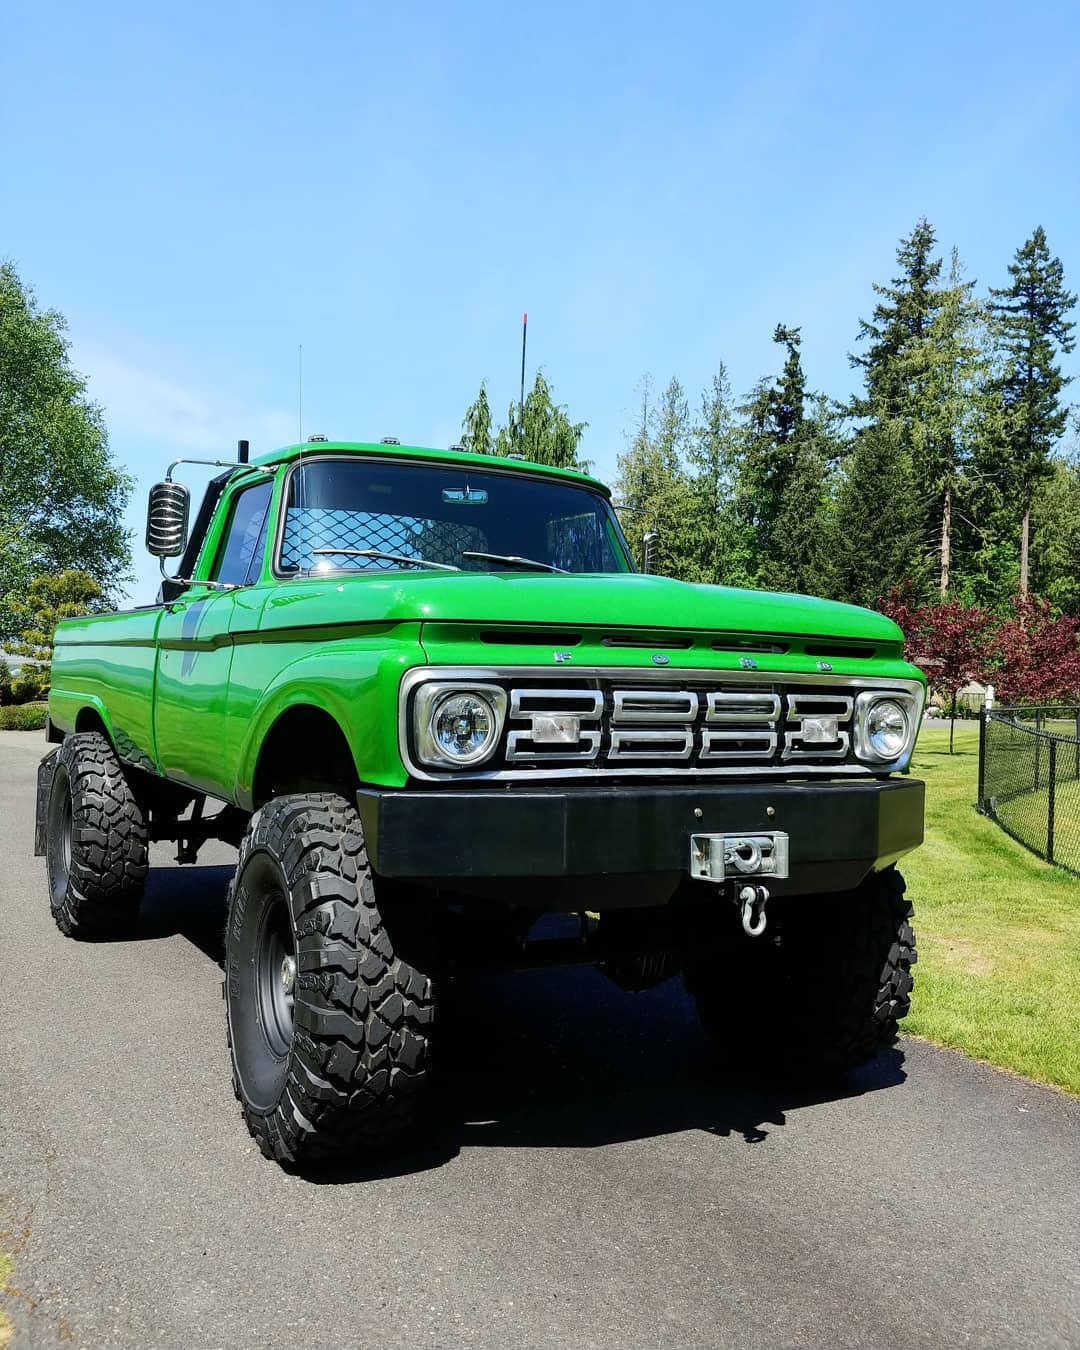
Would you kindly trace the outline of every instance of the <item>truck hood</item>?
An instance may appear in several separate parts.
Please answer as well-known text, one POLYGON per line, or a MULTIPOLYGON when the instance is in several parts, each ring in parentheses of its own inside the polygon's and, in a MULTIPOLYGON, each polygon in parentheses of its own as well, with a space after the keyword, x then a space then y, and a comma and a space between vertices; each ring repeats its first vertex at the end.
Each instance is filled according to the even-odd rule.
POLYGON ((584 626, 617 630, 636 629, 849 638, 873 642, 899 643, 903 637, 896 624, 878 613, 859 607, 796 594, 751 591, 686 583, 663 577, 639 574, 556 575, 516 572, 438 574, 416 572, 290 581, 280 585, 268 598, 261 625, 263 629, 365 622, 481 623, 503 625, 584 626))

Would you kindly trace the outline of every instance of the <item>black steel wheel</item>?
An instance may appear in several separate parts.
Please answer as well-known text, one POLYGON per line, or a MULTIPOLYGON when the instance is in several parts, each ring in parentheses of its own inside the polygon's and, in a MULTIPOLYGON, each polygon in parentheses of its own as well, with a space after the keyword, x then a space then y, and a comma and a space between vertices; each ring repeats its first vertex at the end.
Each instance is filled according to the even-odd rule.
POLYGON ((794 1068, 800 1073, 840 1074, 865 1062, 895 1040, 899 1022, 910 1010, 917 953, 903 877, 894 867, 870 876, 850 892, 786 898, 769 903, 769 927, 761 938, 745 938, 730 926, 721 942, 703 943, 701 952, 685 964, 684 978, 706 1032, 722 1058, 742 1064, 794 1068))
POLYGON ((66 737, 57 757, 47 809, 46 860, 52 913, 58 926, 66 935, 87 938, 118 935, 134 925, 148 867, 148 834, 146 818, 108 740, 98 732, 85 732, 66 737))
POLYGON ((417 964, 406 926, 391 925, 380 907, 356 809, 332 793, 276 798, 254 814, 242 844, 236 874, 230 887, 224 992, 235 1090, 247 1126, 265 1155, 285 1163, 356 1154, 396 1141, 412 1123, 428 1076, 435 1007, 432 982, 417 964))

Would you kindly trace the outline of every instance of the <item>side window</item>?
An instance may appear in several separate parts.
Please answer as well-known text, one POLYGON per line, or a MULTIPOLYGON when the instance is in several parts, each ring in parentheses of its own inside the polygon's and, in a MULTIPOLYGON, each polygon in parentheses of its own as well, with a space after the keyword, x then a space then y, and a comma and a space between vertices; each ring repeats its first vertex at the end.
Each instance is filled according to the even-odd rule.
POLYGON ((265 551, 273 480, 267 480, 240 493, 234 503, 226 536, 220 551, 213 579, 219 582, 236 585, 248 584, 258 577, 265 551))

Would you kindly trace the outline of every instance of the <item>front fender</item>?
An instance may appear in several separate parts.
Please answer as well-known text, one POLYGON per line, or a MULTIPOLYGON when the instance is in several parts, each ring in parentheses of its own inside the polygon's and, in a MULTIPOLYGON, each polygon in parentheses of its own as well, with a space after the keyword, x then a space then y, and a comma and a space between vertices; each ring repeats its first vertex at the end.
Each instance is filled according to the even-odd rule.
MULTIPOLYGON (((294 707, 313 707, 331 716, 345 735, 360 781, 383 786, 402 787, 408 777, 397 746, 397 696, 401 678, 408 669, 427 662, 418 640, 418 626, 411 626, 409 636, 392 636, 384 632, 376 636, 338 641, 296 657, 271 680, 245 716, 238 707, 235 718, 230 715, 228 736, 236 736, 235 754, 229 756, 236 765, 232 799, 245 810, 253 809, 253 785, 260 752, 273 726, 285 712, 294 707)), ((234 711, 230 689, 230 713, 234 711)))

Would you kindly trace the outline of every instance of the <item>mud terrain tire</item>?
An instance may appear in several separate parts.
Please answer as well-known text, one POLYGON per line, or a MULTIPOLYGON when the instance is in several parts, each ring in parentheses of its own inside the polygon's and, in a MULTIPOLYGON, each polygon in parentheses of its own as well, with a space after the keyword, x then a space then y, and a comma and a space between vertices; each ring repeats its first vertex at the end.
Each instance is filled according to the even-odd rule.
POLYGON ((412 1124, 428 1074, 435 1007, 432 980, 403 954, 423 944, 408 913, 394 916, 393 936, 380 909, 357 812, 340 796, 324 793, 278 797, 255 812, 241 846, 237 870, 229 891, 224 992, 235 1090, 247 1126, 265 1155, 286 1164, 362 1155, 399 1138, 412 1124))
POLYGON ((90 939, 122 935, 134 926, 148 868, 148 823, 107 737, 94 731, 67 735, 57 756, 48 805, 46 856, 52 913, 60 930, 71 937, 90 939))
POLYGON ((685 981, 707 1033, 726 1057, 781 1065, 814 1074, 838 1074, 859 1066, 895 1040, 899 1022, 910 1010, 916 949, 904 879, 894 867, 869 877, 853 891, 821 896, 794 897, 772 905, 776 928, 759 939, 748 939, 738 948, 715 949, 707 959, 699 958, 686 966, 685 981))

